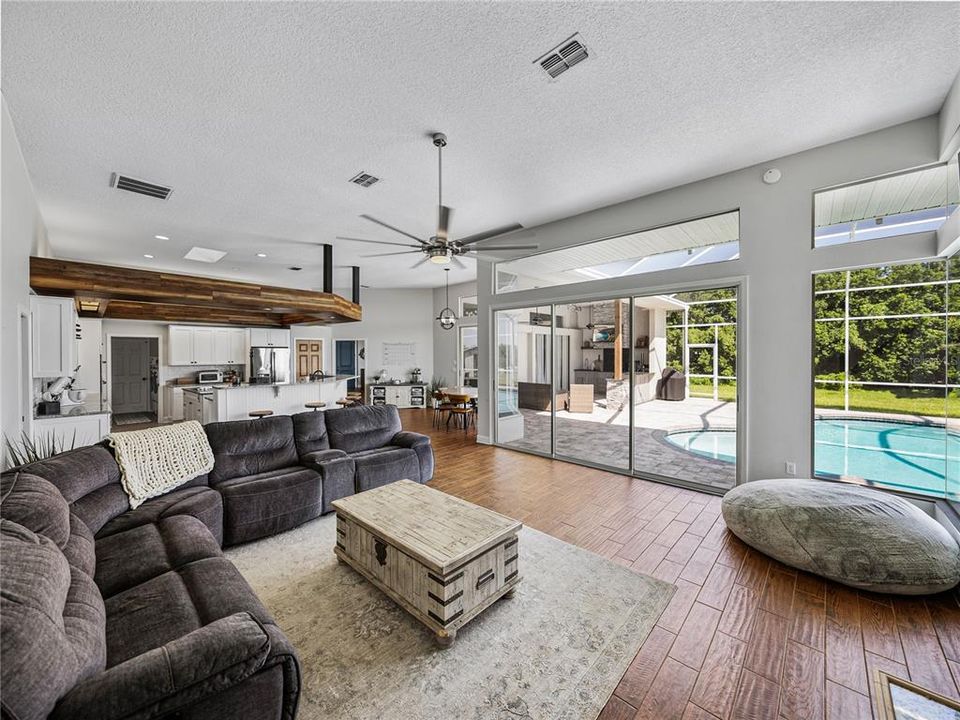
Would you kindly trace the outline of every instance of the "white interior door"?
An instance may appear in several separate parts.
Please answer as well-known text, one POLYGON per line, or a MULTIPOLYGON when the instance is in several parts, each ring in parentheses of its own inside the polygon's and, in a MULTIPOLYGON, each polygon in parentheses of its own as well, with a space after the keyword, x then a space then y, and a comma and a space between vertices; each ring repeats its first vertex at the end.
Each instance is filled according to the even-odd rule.
POLYGON ((113 338, 111 346, 112 413, 145 412, 149 410, 149 340, 144 338, 113 338))

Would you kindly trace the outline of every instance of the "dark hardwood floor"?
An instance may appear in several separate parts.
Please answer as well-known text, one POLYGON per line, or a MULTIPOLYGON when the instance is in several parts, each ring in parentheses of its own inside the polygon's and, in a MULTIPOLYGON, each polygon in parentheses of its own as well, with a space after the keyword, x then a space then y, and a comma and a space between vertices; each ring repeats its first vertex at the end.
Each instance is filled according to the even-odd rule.
POLYGON ((956 593, 920 598, 890 597, 858 591, 796 571, 751 550, 728 532, 720 515, 720 498, 476 443, 472 432, 432 430, 429 411, 403 410, 404 428, 432 434, 438 466, 431 486, 521 520, 529 526, 595 552, 627 567, 675 583, 678 591, 618 685, 601 716, 602 720, 742 720, 867 720, 874 711, 873 670, 879 668, 960 700, 960 607, 956 593))

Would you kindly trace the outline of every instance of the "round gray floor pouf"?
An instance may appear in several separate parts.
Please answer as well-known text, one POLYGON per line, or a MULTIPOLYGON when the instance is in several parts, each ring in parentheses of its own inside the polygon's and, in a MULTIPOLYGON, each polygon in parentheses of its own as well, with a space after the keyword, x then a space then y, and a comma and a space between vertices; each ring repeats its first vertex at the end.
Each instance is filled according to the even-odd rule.
POLYGON ((960 582, 960 547, 946 529, 914 505, 894 495, 863 487, 816 480, 778 479, 749 482, 728 492, 722 500, 722 514, 727 527, 748 545, 786 564, 850 586, 882 593, 920 595, 946 591, 960 582))

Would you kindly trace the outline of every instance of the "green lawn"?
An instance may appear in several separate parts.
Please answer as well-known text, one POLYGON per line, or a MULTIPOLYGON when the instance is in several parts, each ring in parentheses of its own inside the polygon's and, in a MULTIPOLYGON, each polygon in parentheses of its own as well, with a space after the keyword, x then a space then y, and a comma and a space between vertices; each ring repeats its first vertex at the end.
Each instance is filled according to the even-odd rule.
MULTIPOLYGON (((690 384, 690 393, 691 397, 700 397, 713 398, 713 388, 711 382, 700 379, 691 379, 690 384)), ((722 401, 736 402, 736 384, 729 381, 721 381, 718 386, 718 399, 722 401)))
MULTIPOLYGON (((850 411, 859 411, 944 417, 945 402, 942 392, 938 397, 932 393, 912 392, 890 389, 869 389, 858 387, 850 387, 850 411)), ((819 386, 815 390, 815 406, 819 409, 844 409, 844 396, 842 386, 828 387, 819 386)), ((960 398, 955 394, 950 394, 950 417, 960 417, 960 398)))

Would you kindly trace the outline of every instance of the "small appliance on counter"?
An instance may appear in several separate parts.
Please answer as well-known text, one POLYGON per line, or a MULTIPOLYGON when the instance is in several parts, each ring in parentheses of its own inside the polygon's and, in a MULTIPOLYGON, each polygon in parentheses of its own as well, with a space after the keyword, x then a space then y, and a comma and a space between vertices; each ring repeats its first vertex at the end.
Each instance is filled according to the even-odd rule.
POLYGON ((221 384, 224 380, 223 373, 218 370, 202 370, 197 373, 196 383, 199 385, 206 385, 221 384))
POLYGON ((44 416, 59 415, 63 407, 83 404, 86 397, 86 391, 81 389, 72 390, 73 385, 77 371, 81 368, 79 364, 70 375, 61 377, 49 384, 42 394, 41 399, 36 408, 36 416, 44 416))
POLYGON ((422 372, 420 368, 414 368, 411 372, 411 383, 416 384, 420 384, 422 380, 422 372))

